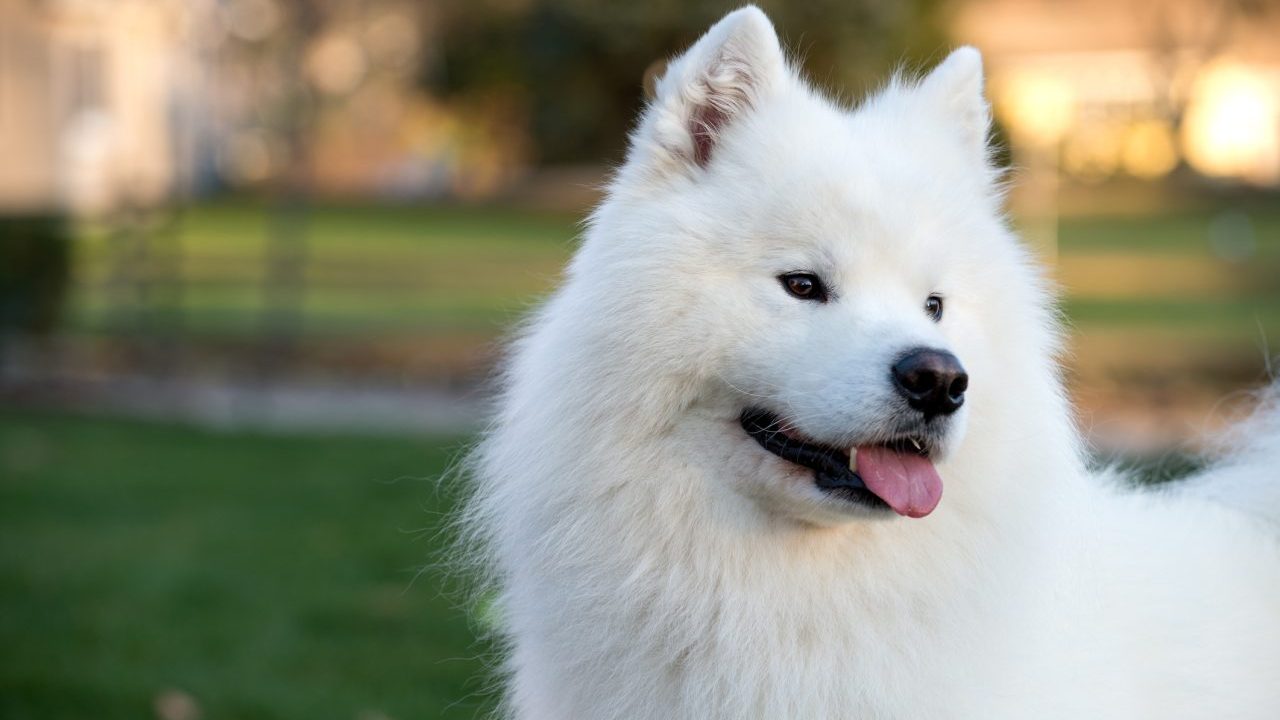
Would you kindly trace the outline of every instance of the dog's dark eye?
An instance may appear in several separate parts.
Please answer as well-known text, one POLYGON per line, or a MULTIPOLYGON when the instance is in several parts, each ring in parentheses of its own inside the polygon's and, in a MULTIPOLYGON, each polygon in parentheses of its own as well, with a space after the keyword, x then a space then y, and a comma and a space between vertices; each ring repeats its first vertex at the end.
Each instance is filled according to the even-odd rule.
POLYGON ((785 289, 793 296, 800 299, 826 302, 828 298, 827 292, 821 280, 816 275, 808 273, 789 273, 778 277, 785 289))
POLYGON ((944 306, 942 297, 936 295, 930 295, 925 302, 924 308, 933 321, 937 322, 942 319, 944 306))

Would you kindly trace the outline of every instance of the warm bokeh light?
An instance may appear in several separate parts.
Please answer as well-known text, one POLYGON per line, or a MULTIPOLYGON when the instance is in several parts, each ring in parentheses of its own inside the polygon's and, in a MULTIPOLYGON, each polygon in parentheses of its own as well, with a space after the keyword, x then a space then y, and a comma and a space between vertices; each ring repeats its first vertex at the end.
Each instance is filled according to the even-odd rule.
POLYGON ((1016 139, 1029 144, 1044 146, 1057 143, 1072 125, 1076 104, 1075 92, 1069 84, 1051 75, 1032 72, 1015 71, 996 86, 997 102, 1000 106, 1016 139))
POLYGON ((1280 179, 1280 103, 1276 81, 1246 67, 1220 62, 1205 69, 1196 80, 1183 126, 1182 138, 1188 161, 1198 170, 1208 175, 1220 177, 1239 177, 1258 184, 1273 183, 1280 179))
POLYGON ((1062 168, 1070 175, 1086 182, 1094 182, 1104 180, 1114 175, 1119 167, 1125 131, 1124 125, 1117 122, 1094 122, 1072 133, 1064 140, 1061 159, 1062 168))
POLYGON ((1128 128, 1123 141, 1121 160, 1124 169, 1130 174, 1139 178, 1151 180, 1166 175, 1176 167, 1179 158, 1173 131, 1167 122, 1155 118, 1135 123, 1128 128))
POLYGON ((344 95, 355 90, 365 76, 367 64, 364 51, 355 38, 340 32, 332 32, 317 39, 308 50, 306 62, 306 71, 311 82, 322 91, 332 95, 344 95))

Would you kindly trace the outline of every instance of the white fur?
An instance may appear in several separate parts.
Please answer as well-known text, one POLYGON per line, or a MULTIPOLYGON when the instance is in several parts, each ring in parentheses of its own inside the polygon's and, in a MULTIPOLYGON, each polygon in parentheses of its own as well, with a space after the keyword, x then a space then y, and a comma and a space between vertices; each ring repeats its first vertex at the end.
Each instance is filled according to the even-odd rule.
POLYGON ((979 53, 962 47, 919 83, 895 82, 854 111, 836 106, 803 83, 788 65, 765 14, 750 6, 727 16, 670 68, 632 138, 632 147, 559 290, 516 342, 498 418, 473 458, 477 484, 465 521, 497 590, 508 651, 507 713, 523 719, 838 718, 1280 718, 1280 532, 1227 506, 1273 505, 1255 515, 1275 518, 1280 437, 1274 424, 1220 474, 1235 476, 1229 503, 1213 503, 1206 492, 1125 493, 1089 477, 1055 362, 1059 330, 1047 282, 1001 219, 997 174, 986 159, 987 112, 979 53), (967 367, 972 386, 942 449, 943 500, 929 517, 880 519, 817 491, 810 473, 764 451, 737 425, 739 411, 759 402, 786 412, 804 433, 837 444, 876 432, 889 418, 888 362, 895 352, 920 343, 951 349, 967 367), (775 276, 796 269, 819 272, 837 296, 825 306, 788 297, 775 276), (921 308, 931 291, 945 295, 946 315, 935 325, 921 308), (711 156, 699 162, 694 135, 705 116, 724 120, 705 130, 711 156))

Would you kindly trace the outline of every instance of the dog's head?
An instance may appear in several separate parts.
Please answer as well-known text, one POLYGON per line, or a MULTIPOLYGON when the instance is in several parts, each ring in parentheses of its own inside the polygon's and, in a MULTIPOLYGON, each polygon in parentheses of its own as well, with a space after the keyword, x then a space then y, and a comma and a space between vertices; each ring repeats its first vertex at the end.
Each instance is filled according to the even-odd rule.
POLYGON ((696 380, 697 405, 724 420, 726 456, 738 490, 788 514, 823 522, 845 517, 925 516, 938 504, 944 487, 938 466, 962 450, 966 430, 1003 380, 999 375, 1011 325, 1022 325, 1035 353, 1048 342, 1041 311, 1042 297, 1025 255, 1003 225, 996 172, 988 161, 988 118, 979 52, 961 47, 919 81, 895 81, 855 109, 842 108, 809 88, 789 66, 770 21, 754 6, 731 13, 669 66, 632 139, 631 150, 572 273, 606 272, 624 299, 619 310, 644 319, 632 331, 653 366, 687 367, 696 380))

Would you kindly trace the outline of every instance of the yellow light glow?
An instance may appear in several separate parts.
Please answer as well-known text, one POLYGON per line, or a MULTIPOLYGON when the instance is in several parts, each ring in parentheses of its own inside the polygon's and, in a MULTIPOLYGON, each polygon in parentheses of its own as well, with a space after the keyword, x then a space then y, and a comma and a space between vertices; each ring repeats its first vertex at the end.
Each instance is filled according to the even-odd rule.
POLYGON ((1050 74, 1027 70, 1013 73, 1000 83, 997 92, 999 106, 1010 130, 1017 140, 1027 144, 1045 146, 1057 143, 1073 124, 1076 106, 1075 93, 1069 84, 1050 74))
POLYGON ((1244 67, 1225 63, 1208 67, 1196 80, 1182 130, 1182 143, 1188 162, 1199 171, 1211 176, 1236 177, 1263 184, 1280 181, 1280 103, 1277 99, 1275 86, 1256 72, 1244 67))
POLYGON ((1136 177, 1147 179, 1155 179, 1166 175, 1176 167, 1178 160, 1178 154, 1173 133, 1168 123, 1154 119, 1137 122, 1130 126, 1124 138, 1121 159, 1125 170, 1136 177))

